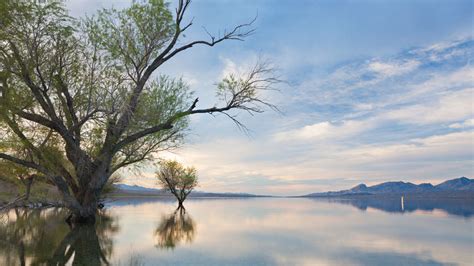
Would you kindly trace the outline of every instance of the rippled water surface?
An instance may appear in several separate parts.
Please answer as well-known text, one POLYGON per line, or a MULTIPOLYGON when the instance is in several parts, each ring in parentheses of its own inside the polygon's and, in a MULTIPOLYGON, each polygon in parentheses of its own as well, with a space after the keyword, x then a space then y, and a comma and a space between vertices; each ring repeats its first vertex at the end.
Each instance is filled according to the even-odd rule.
POLYGON ((474 265, 474 202, 470 200, 405 201, 402 207, 399 199, 390 200, 370 199, 344 200, 327 200, 268 198, 252 198, 248 199, 191 199, 186 202, 186 210, 175 210, 176 204, 171 201, 144 199, 117 200, 108 204, 95 227, 86 226, 70 228, 63 221, 67 214, 64 210, 56 209, 37 211, 13 210, 0 216, 0 265, 64 265, 98 265, 102 264, 121 265, 474 265))

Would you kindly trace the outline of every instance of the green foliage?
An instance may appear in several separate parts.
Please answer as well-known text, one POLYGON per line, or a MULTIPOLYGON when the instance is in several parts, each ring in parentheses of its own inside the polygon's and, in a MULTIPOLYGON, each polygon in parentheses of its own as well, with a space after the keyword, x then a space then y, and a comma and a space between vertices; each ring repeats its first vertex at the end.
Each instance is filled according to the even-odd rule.
MULTIPOLYGON (((150 85, 145 88, 140 98, 140 103, 135 113, 135 118, 131 127, 139 127, 136 129, 142 129, 150 127, 154 125, 160 124, 165 122, 179 112, 188 107, 192 95, 187 84, 181 79, 176 80, 163 75, 156 80, 151 82, 150 85)), ((183 130, 187 125, 186 121, 181 121, 182 123, 175 126, 183 130)))
MULTIPOLYGON (((198 45, 211 47, 227 40, 242 40, 254 31, 245 29, 252 23, 238 25, 231 30, 224 30, 220 36, 209 35, 209 40, 197 40, 186 43, 182 38, 193 23, 183 19, 191 0, 179 0, 176 10, 171 10, 169 4, 162 0, 135 0, 127 9, 103 9, 94 16, 83 19, 77 19, 69 16, 63 1, 55 0, 42 4, 31 1, 3 0, 0 4, 0 160, 7 160, 44 175, 59 189, 69 207, 81 216, 91 217, 100 194, 113 174, 121 168, 140 166, 141 162, 156 158, 157 153, 180 146, 188 128, 188 115, 224 113, 241 127, 234 115, 227 113, 233 109, 245 110, 251 113, 264 111, 258 105, 270 105, 258 98, 258 92, 266 89, 276 80, 263 77, 270 72, 264 65, 258 65, 245 77, 230 76, 218 86, 218 93, 224 103, 208 108, 197 107, 198 99, 191 101, 192 93, 183 80, 155 74, 158 68, 179 53, 198 45)), ((179 174, 171 179, 170 191, 182 202, 197 184, 196 169, 164 164, 179 174)))
POLYGON ((198 184, 197 170, 193 167, 185 167, 177 161, 171 160, 165 160, 160 163, 160 169, 156 173, 157 178, 160 185, 165 189, 169 191, 182 203, 191 192, 198 184))
POLYGON ((89 18, 84 21, 86 27, 90 42, 97 44, 98 48, 106 52, 106 58, 130 70, 141 71, 148 65, 149 61, 158 56, 161 49, 166 45, 173 35, 175 27, 172 15, 168 8, 169 4, 161 0, 150 0, 146 1, 134 1, 130 7, 121 10, 113 9, 103 9, 94 17, 89 18))
MULTIPOLYGON (((180 79, 176 80, 166 76, 161 76, 156 80, 151 82, 144 90, 140 98, 138 107, 127 131, 130 134, 164 123, 189 105, 190 98, 192 94, 189 90, 188 86, 180 79)), ((128 145, 119 152, 130 161, 136 161, 145 162, 153 159, 153 154, 150 152, 150 148, 155 152, 166 150, 178 147, 182 142, 189 124, 189 120, 185 117, 178 120, 170 131, 159 131, 153 134, 148 135, 137 141, 128 145)))
POLYGON ((23 175, 27 174, 29 170, 26 168, 13 163, 4 161, 0 161, 0 179, 20 185, 20 181, 18 177, 21 175, 23 175))
MULTIPOLYGON (((73 127, 74 121, 73 114, 79 118, 89 115, 92 109, 97 113, 81 129, 82 147, 92 156, 97 156, 104 143, 109 123, 113 122, 126 106, 135 83, 130 75, 134 72, 143 70, 169 40, 175 26, 167 4, 163 1, 135 1, 130 7, 122 10, 113 9, 100 11, 97 16, 81 20, 69 17, 61 1, 53 1, 46 5, 39 5, 29 1, 20 1, 2 2, 1 11, 9 15, 0 22, 5 26, 0 31, 0 36, 4 42, 0 42, 0 135, 5 135, 0 141, 0 152, 14 151, 40 145, 34 142, 45 138, 38 135, 28 133, 48 130, 44 126, 30 123, 15 114, 19 112, 35 113, 44 117, 50 117, 24 80, 24 74, 30 73, 31 82, 40 86, 67 127, 73 127), (25 138, 18 138, 11 129, 12 125, 25 134, 25 138), (15 45, 18 55, 10 48, 9 40, 15 45), (67 89, 71 98, 69 102, 63 89, 67 89), (70 113, 70 109, 76 110, 75 114, 70 113), (11 122, 8 126, 6 120, 11 122)), ((139 99, 140 103, 125 133, 131 134, 163 122, 188 106, 192 94, 184 82, 162 75, 145 87, 139 99)), ((161 131, 124 146, 114 157, 113 171, 151 159, 155 152, 176 147, 181 143, 188 124, 187 119, 183 118, 178 120, 171 131, 161 131)), ((60 163, 74 175, 73 167, 66 159, 63 140, 55 137, 55 145, 42 150, 41 164, 54 170, 54 165, 60 163)))

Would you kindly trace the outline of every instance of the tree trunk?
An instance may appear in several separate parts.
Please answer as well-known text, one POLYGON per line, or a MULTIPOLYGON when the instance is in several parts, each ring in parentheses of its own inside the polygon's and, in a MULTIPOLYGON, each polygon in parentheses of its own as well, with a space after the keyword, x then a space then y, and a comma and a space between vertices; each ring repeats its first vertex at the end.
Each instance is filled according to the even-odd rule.
POLYGON ((72 190, 68 184, 59 176, 51 176, 51 178, 63 196, 63 200, 67 208, 71 211, 71 215, 66 220, 66 222, 74 224, 94 224, 98 208, 98 205, 102 191, 110 175, 109 168, 110 162, 108 163, 103 163, 91 170, 86 172, 84 171, 80 174, 78 174, 78 189, 72 190))
POLYGON ((92 189, 88 188, 85 192, 81 193, 82 197, 79 198, 80 207, 72 210, 72 216, 70 221, 75 224, 94 224, 96 215, 98 208, 98 203, 100 192, 100 190, 96 189, 92 189))
POLYGON ((71 218, 69 221, 75 224, 94 224, 96 219, 95 220, 96 210, 96 206, 88 205, 89 206, 84 206, 78 211, 73 211, 71 218))
POLYGON ((94 224, 98 208, 101 193, 110 175, 107 167, 103 166, 86 175, 80 177, 79 187, 77 193, 75 193, 73 203, 75 203, 75 206, 67 206, 72 210, 72 215, 69 220, 71 222, 75 224, 94 224))
POLYGON ((19 175, 19 178, 25 187, 25 193, 24 200, 27 201, 29 200, 30 193, 31 191, 31 187, 33 183, 35 177, 34 173, 33 175, 29 175, 23 176, 24 175, 19 175))
POLYGON ((24 185, 25 183, 26 188, 25 197, 25 201, 28 201, 29 199, 30 194, 31 190, 31 187, 33 183, 34 177, 30 177, 26 179, 24 185))

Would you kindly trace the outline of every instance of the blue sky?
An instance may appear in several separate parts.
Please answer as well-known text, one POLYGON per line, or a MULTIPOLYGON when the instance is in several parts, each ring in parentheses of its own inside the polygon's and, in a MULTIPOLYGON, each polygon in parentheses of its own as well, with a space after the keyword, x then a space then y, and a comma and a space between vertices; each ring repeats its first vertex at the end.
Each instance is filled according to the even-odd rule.
MULTIPOLYGON (((280 107, 282 114, 270 111, 253 117, 241 113, 240 118, 251 130, 249 136, 239 131, 231 121, 221 116, 197 116, 192 118, 191 130, 183 147, 170 154, 161 154, 198 167, 201 184, 199 190, 291 195, 346 188, 363 182, 370 184, 391 180, 436 183, 448 178, 473 175, 474 137, 473 103, 474 69, 471 64, 474 54, 472 1, 299 1, 264 1, 196 0, 191 3, 187 18, 194 18, 194 24, 186 39, 207 38, 202 25, 212 33, 249 20, 258 14, 256 33, 244 42, 228 42, 214 48, 200 47, 185 52, 163 67, 160 72, 185 79, 200 98, 201 107, 215 104, 214 85, 227 73, 244 71, 260 57, 271 60, 288 83, 280 86, 280 91, 263 95, 280 107)), ((67 4, 74 16, 94 13, 98 8, 113 5, 119 8, 128 5, 130 1, 67 0, 67 4)), ((125 183, 154 186, 153 167, 145 167, 139 175, 126 173, 125 183)))

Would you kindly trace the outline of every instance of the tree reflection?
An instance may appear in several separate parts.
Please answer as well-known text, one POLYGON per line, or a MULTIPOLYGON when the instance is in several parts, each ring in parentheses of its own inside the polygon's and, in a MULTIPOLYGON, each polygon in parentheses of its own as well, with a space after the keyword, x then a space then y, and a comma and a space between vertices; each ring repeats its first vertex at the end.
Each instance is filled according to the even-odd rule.
POLYGON ((96 225, 70 227, 63 221, 67 215, 67 211, 60 209, 49 209, 47 210, 13 210, 7 213, 3 214, 0 225, 0 264, 5 265, 25 265, 27 260, 30 265, 63 265, 71 263, 75 265, 96 265, 107 264, 112 254, 113 246, 111 235, 119 231, 119 229, 115 218, 105 213, 100 214, 96 225))
POLYGON ((184 207, 178 207, 174 212, 168 215, 162 216, 160 223, 155 231, 155 237, 157 238, 157 242, 156 247, 164 249, 173 249, 179 244, 183 242, 190 243, 193 241, 196 233, 196 225, 194 221, 191 217, 186 211, 184 207))

